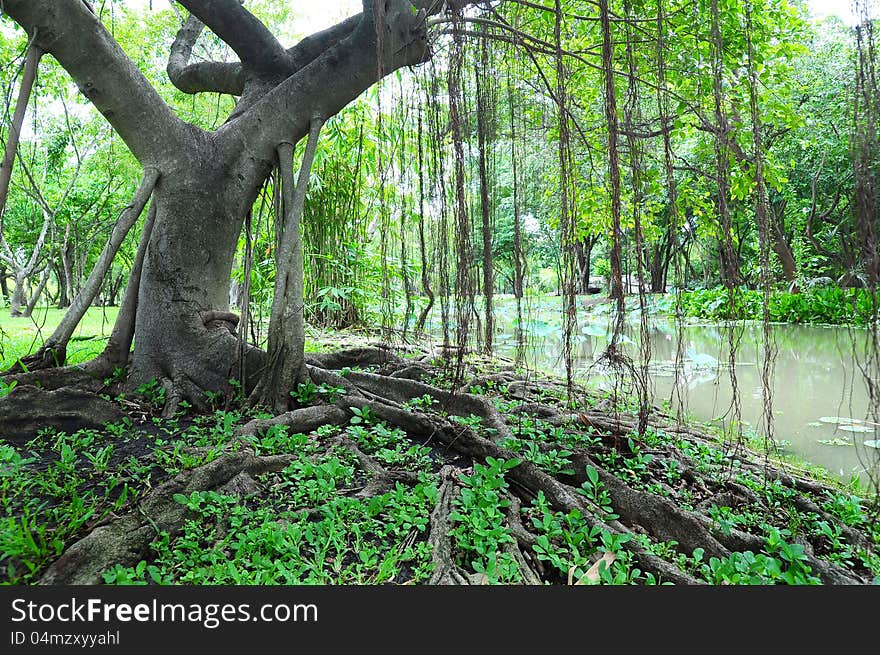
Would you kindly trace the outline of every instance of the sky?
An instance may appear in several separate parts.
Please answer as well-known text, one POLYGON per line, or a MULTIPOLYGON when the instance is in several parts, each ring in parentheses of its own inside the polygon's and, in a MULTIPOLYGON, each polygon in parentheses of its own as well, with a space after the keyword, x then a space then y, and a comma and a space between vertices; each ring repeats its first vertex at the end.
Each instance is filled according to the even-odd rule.
POLYGON ((813 13, 817 18, 821 18, 831 14, 835 14, 842 18, 846 23, 852 23, 851 17, 852 13, 852 0, 808 0, 808 3, 813 13))

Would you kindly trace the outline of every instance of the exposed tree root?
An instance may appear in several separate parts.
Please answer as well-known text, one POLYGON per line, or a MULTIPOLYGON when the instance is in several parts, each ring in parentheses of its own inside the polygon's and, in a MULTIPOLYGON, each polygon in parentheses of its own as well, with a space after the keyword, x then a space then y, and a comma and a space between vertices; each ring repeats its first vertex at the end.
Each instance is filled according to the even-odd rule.
POLYGON ((412 484, 416 483, 419 478, 418 474, 408 471, 388 471, 372 458, 361 450, 354 441, 345 437, 339 437, 334 441, 353 453, 356 457, 362 470, 368 473, 370 477, 368 484, 355 495, 361 498, 368 498, 385 493, 393 488, 397 482, 412 484))
POLYGON ((471 415, 481 417, 484 427, 495 431, 500 440, 512 436, 509 426, 491 402, 484 397, 466 393, 455 393, 413 380, 397 378, 354 371, 345 376, 360 389, 371 393, 375 396, 392 400, 399 404, 426 395, 436 400, 442 409, 452 414, 464 417, 471 415))
MULTIPOLYGON (((620 519, 627 525, 640 525, 655 538, 665 541, 676 540, 688 552, 701 547, 709 555, 721 558, 729 556, 729 550, 718 541, 692 512, 677 507, 666 498, 653 494, 639 491, 629 486, 597 464, 582 452, 578 452, 571 458, 576 471, 584 471, 588 465, 596 468, 602 483, 611 495, 613 509, 620 515, 620 519)), ((585 474, 580 474, 574 477, 578 485, 587 479, 585 474)))
POLYGON ((453 501, 458 491, 456 480, 459 471, 453 466, 443 466, 440 471, 439 475, 442 482, 438 492, 438 499, 435 507, 431 514, 431 525, 429 538, 434 566, 433 572, 429 582, 436 585, 466 585, 471 583, 467 575, 455 562, 454 552, 451 538, 449 534, 453 526, 450 516, 453 501))
POLYGON ((104 379, 113 373, 113 368, 100 358, 84 364, 55 368, 47 368, 23 372, 3 373, 0 377, 6 384, 15 383, 22 386, 27 385, 38 386, 47 390, 52 390, 69 387, 77 387, 84 390, 96 392, 104 388, 104 379))
POLYGON ((39 580, 39 584, 95 584, 103 582, 102 573, 116 564, 127 566, 135 564, 146 555, 150 543, 161 531, 173 535, 180 529, 186 517, 187 508, 174 500, 173 495, 222 488, 226 485, 227 490, 241 487, 244 479, 237 477, 246 474, 252 478, 265 473, 282 469, 290 463, 292 456, 255 457, 247 452, 228 453, 205 465, 183 472, 151 491, 133 511, 97 528, 67 549, 62 556, 51 565, 39 580))
POLYGON ((64 431, 72 432, 84 428, 100 428, 107 423, 114 422, 122 419, 123 415, 118 406, 101 398, 94 393, 77 388, 61 388, 49 391, 28 385, 18 385, 8 394, 0 399, 0 433, 4 438, 17 441, 24 441, 35 436, 39 430, 49 427, 64 431))
POLYGON ((244 436, 253 436, 266 430, 274 425, 282 425, 288 428, 292 432, 300 432, 305 433, 310 432, 325 424, 334 425, 340 425, 348 420, 349 414, 343 410, 333 405, 319 405, 294 410, 281 414, 270 419, 253 419, 237 430, 237 434, 244 436))
POLYGON ((308 364, 315 367, 331 370, 337 370, 347 367, 359 366, 363 367, 370 366, 384 367, 390 364, 406 366, 408 362, 394 353, 389 346, 374 346, 372 347, 361 347, 327 353, 310 353, 305 357, 308 364))
MULTIPOLYGON (((668 441, 638 442, 635 419, 621 413, 607 414, 594 409, 574 413, 549 400, 530 381, 510 382, 522 402, 505 415, 485 396, 451 392, 423 382, 432 369, 398 357, 384 348, 366 348, 313 358, 308 371, 313 381, 345 389, 335 403, 300 408, 268 419, 254 419, 237 428, 236 437, 256 437, 276 424, 286 426, 291 433, 309 433, 324 425, 345 425, 355 410, 370 409, 370 414, 398 428, 434 452, 439 491, 428 534, 434 565, 432 584, 480 584, 487 578, 470 572, 450 533, 454 523, 450 516, 463 468, 490 458, 521 461, 504 474, 509 486, 505 528, 512 539, 501 547, 516 562, 524 584, 558 581, 560 575, 537 557, 538 534, 524 524, 532 500, 542 495, 554 510, 567 514, 575 511, 589 530, 626 537, 620 545, 642 571, 661 581, 690 585, 703 583, 699 577, 645 546, 645 534, 652 543, 665 542, 687 557, 699 548, 707 558, 726 559, 736 552, 764 550, 766 537, 736 526, 720 526, 710 512, 719 507, 763 512, 773 521, 775 509, 755 487, 749 488, 723 472, 728 463, 711 470, 678 445, 685 441, 721 447, 697 431, 672 424, 658 414, 655 429, 668 431, 668 441), (571 472, 554 474, 505 446, 521 442, 517 431, 524 417, 593 436, 590 448, 567 446, 571 472), (637 446, 653 457, 643 474, 654 485, 634 484, 632 475, 623 475, 607 464, 630 457, 637 446), (581 490, 588 466, 596 470, 600 487, 608 496, 602 508, 581 490), (337 370, 314 365, 318 362, 344 367, 369 364, 384 367, 386 374, 337 370), (434 401, 427 410, 413 409, 410 401, 427 396, 434 401), (688 491, 688 507, 680 501, 679 491, 688 491), (679 476, 667 480, 664 474, 672 468, 679 476), (481 420, 455 420, 475 416, 481 420)), ((131 565, 143 558, 158 530, 174 534, 183 524, 187 510, 172 495, 211 488, 243 497, 259 491, 258 474, 284 468, 295 455, 261 458, 242 452, 228 452, 219 459, 169 480, 140 500, 136 510, 102 525, 71 547, 42 576, 41 583, 99 583, 103 571, 117 563, 131 565)), ((819 507, 829 488, 761 463, 742 451, 736 465, 753 476, 763 472, 792 491, 791 507, 834 525, 850 545, 872 552, 874 544, 861 532, 819 507)), ((415 472, 383 465, 343 431, 327 444, 351 452, 363 474, 361 487, 346 491, 359 498, 370 498, 394 489, 396 484, 416 485, 421 477, 415 472)), ((871 577, 821 558, 822 537, 808 534, 795 537, 805 548, 804 560, 826 584, 862 584, 871 577)), ((559 451, 559 443, 540 442, 537 449, 548 456, 559 451)), ((181 381, 169 382, 169 394, 174 394, 181 381)), ((511 379, 505 374, 491 379, 496 382, 511 379)))
POLYGON ((521 519, 521 504, 519 499, 515 494, 510 494, 507 515, 510 533, 514 538, 516 542, 506 544, 505 549, 514 559, 518 563, 525 584, 532 585, 541 585, 543 582, 539 573, 535 569, 540 567, 540 561, 535 557, 533 548, 537 542, 537 537, 525 528, 521 519))

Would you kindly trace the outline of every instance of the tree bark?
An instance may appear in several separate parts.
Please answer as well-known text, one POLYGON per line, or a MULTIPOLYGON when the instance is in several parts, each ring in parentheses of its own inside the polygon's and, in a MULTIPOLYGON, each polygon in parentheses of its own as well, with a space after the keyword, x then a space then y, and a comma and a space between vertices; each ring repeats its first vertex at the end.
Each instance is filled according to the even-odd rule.
POLYGON ((25 64, 15 108, 9 130, 3 158, 0 162, 0 216, 2 216, 5 208, 13 168, 21 131, 31 92, 38 70, 38 65, 43 53, 36 45, 32 38, 25 55, 25 64))
POLYGON ((311 168, 323 119, 313 117, 295 189, 292 178, 294 146, 288 142, 278 146, 279 166, 282 188, 283 226, 279 238, 279 247, 276 254, 276 276, 273 303, 270 319, 267 361, 253 399, 255 403, 267 404, 279 413, 287 410, 290 403, 289 392, 309 377, 305 366, 304 347, 305 342, 303 288, 303 257, 300 225, 311 168))
POLYGON ((54 358, 58 365, 63 364, 66 358, 66 346, 85 313, 91 305, 100 289, 107 272, 121 244, 143 210, 159 177, 158 169, 148 167, 144 172, 142 182, 131 201, 121 213, 104 248, 86 282, 80 290, 60 323, 41 349, 45 351, 55 350, 54 358))
POLYGON ((25 290, 26 276, 16 271, 14 278, 14 284, 13 291, 10 302, 10 316, 23 316, 22 306, 26 306, 25 290))

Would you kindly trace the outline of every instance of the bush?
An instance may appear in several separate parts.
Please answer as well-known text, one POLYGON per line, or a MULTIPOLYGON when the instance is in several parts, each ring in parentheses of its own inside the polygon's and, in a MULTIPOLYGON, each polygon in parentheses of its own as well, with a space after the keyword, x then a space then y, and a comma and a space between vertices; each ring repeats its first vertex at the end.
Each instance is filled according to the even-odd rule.
MULTIPOLYGON (((870 322, 873 311, 873 304, 870 292, 862 289, 842 289, 835 287, 824 287, 809 290, 799 294, 783 292, 773 292, 770 297, 769 308, 770 320, 774 322, 817 324, 844 324, 865 325, 870 322)), ((759 290, 735 289, 732 294, 724 287, 687 292, 682 295, 684 313, 692 317, 714 320, 734 319, 739 320, 762 320, 763 292, 759 290)))

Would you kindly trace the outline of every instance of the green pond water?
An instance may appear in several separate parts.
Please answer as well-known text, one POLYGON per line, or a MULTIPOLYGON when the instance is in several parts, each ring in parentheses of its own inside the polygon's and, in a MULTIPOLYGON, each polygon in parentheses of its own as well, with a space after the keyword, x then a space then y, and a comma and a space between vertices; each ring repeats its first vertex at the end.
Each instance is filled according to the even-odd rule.
MULTIPOLYGON (((870 421, 868 390, 860 365, 864 365, 866 330, 856 328, 775 324, 770 327, 776 352, 772 388, 774 436, 784 451, 822 466, 845 481, 858 474, 867 483, 867 472, 880 473, 880 427, 870 421)), ((738 323, 735 374, 731 376, 728 361, 729 331, 723 324, 687 323, 683 327, 683 360, 679 369, 679 387, 688 413, 701 421, 729 421, 732 417, 732 377, 736 380, 743 424, 761 434, 763 399, 762 383, 763 347, 763 326, 759 323, 738 323)), ((526 361, 531 368, 563 374, 562 335, 559 298, 543 298, 526 303, 523 325, 527 340, 526 361)), ((613 377, 597 363, 609 343, 609 305, 579 309, 577 334, 572 345, 577 379, 599 389, 613 387, 613 377)), ((676 377, 677 326, 672 318, 660 316, 649 319, 651 354, 649 373, 655 405, 671 399, 676 377)), ((498 298, 496 316, 496 353, 513 358, 516 348, 516 315, 512 298, 498 298)), ((626 323, 624 346, 632 356, 637 358, 639 333, 638 314, 630 311, 626 323)), ((436 322, 431 330, 436 332, 441 326, 436 322)))

